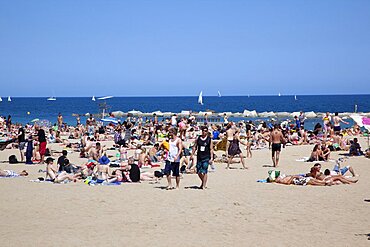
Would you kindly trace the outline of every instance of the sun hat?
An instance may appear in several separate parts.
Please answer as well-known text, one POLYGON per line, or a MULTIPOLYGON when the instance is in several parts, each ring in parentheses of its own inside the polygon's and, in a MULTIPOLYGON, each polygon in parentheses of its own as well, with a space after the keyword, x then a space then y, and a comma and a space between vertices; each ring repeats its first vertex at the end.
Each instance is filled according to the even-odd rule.
POLYGON ((99 164, 105 165, 111 162, 110 161, 105 155, 103 156, 98 160, 99 164))

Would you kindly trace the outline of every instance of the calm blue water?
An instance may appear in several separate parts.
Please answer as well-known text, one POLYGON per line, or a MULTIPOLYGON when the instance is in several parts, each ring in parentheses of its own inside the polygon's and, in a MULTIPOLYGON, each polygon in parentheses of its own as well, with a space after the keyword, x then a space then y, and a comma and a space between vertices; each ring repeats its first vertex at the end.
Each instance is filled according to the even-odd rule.
MULTIPOLYGON (((115 111, 119 110, 125 112, 135 109, 144 112, 151 112, 159 110, 163 112, 181 112, 182 110, 203 111, 209 109, 218 112, 223 112, 227 111, 236 112, 243 112, 245 109, 260 112, 268 111, 279 112, 311 111, 318 112, 354 112, 354 105, 358 105, 358 112, 370 112, 370 95, 321 95, 319 96, 297 96, 298 100, 294 100, 294 96, 250 96, 252 97, 243 96, 203 97, 204 106, 197 104, 197 97, 116 97, 105 101, 110 107, 110 111, 115 111)), ((8 102, 4 96, 3 100, 0 104, 0 115, 6 116, 10 114, 14 122, 26 123, 35 118, 43 119, 47 119, 54 123, 59 112, 63 115, 65 122, 71 124, 75 124, 75 117, 72 116, 73 113, 83 114, 88 113, 99 113, 99 101, 91 101, 90 97, 59 98, 55 101, 47 101, 45 97, 41 98, 12 98, 12 102, 8 102), (30 115, 26 114, 30 111, 30 115)), ((84 117, 80 120, 84 123, 84 117)))

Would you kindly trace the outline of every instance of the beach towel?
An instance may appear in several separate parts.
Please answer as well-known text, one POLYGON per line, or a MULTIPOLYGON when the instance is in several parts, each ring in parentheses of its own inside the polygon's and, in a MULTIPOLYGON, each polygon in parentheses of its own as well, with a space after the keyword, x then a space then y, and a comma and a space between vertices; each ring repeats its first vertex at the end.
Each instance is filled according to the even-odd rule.
POLYGON ((152 162, 151 165, 152 169, 154 167, 161 167, 161 162, 152 162))

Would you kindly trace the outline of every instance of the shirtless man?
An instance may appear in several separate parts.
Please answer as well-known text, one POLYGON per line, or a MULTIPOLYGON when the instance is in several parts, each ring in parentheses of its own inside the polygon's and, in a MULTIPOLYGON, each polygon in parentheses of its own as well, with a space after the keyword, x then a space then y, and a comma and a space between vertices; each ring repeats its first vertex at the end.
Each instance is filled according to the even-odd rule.
POLYGON ((86 121, 86 125, 89 135, 93 135, 94 133, 94 129, 96 124, 96 120, 93 117, 91 113, 89 117, 86 121))
POLYGON ((229 122, 227 125, 226 130, 227 128, 226 132, 226 136, 227 140, 226 145, 226 149, 225 151, 227 157, 228 155, 228 151, 230 143, 234 140, 233 139, 235 131, 235 125, 234 127, 233 122, 229 122))
POLYGON ((103 148, 99 142, 97 142, 95 148, 91 148, 89 152, 89 157, 94 160, 97 161, 98 161, 101 156, 102 158, 103 152, 103 148))
POLYGON ((344 121, 338 116, 338 112, 335 112, 335 116, 333 117, 334 127, 334 132, 337 134, 339 134, 341 130, 340 122, 341 124, 341 122, 348 125, 349 123, 344 121))
POLYGON ((63 123, 63 117, 60 112, 58 115, 57 122, 58 120, 58 129, 61 130, 63 123))
POLYGON ((283 144, 284 149, 285 147, 285 139, 280 129, 278 124, 275 124, 274 126, 274 130, 271 132, 270 141, 272 149, 272 156, 273 166, 276 167, 278 166, 279 159, 279 155, 281 150, 281 144, 283 144))

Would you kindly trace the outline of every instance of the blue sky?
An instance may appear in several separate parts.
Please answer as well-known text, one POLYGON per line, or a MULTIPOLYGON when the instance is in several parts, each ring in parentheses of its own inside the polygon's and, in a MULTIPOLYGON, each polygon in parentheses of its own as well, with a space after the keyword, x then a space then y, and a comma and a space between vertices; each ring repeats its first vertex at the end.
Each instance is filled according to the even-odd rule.
POLYGON ((313 1, 231 1, 190 1, 114 1, 110 0, 16 1, 0 1, 0 96, 90 96, 94 95, 139 96, 196 95, 202 90, 204 95, 216 95, 219 89, 223 95, 249 95, 300 94, 348 94, 370 93, 370 1, 353 0, 313 1))

